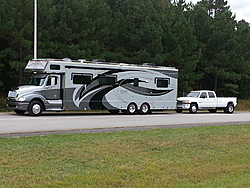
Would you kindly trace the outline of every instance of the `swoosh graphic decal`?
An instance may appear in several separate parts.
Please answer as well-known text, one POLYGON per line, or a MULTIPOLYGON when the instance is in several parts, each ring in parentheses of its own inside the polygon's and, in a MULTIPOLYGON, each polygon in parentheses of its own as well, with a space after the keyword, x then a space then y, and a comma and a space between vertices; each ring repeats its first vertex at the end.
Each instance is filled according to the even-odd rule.
POLYGON ((173 91, 173 89, 169 90, 158 90, 146 88, 138 86, 136 87, 130 84, 126 84, 122 86, 124 88, 128 90, 137 94, 148 96, 159 96, 164 95, 172 91, 173 91))

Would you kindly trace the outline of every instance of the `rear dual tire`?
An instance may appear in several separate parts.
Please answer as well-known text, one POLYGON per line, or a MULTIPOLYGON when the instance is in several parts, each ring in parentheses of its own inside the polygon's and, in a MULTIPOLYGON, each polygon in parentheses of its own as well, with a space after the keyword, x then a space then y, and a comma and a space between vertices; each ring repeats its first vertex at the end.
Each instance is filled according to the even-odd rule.
POLYGON ((142 104, 139 110, 139 112, 137 106, 135 103, 130 103, 127 108, 126 113, 132 115, 132 114, 136 114, 138 112, 141 114, 149 114, 150 112, 150 108, 149 104, 145 103, 142 104))
POLYGON ((225 114, 226 113, 232 114, 234 111, 234 106, 231 102, 230 104, 228 104, 226 108, 224 110, 225 114))
POLYGON ((140 109, 139 113, 142 114, 149 114, 150 112, 150 108, 149 104, 145 103, 143 103, 140 108, 140 109))
POLYGON ((137 105, 134 103, 130 103, 127 108, 127 112, 126 110, 127 114, 129 114, 131 115, 137 113, 137 105))

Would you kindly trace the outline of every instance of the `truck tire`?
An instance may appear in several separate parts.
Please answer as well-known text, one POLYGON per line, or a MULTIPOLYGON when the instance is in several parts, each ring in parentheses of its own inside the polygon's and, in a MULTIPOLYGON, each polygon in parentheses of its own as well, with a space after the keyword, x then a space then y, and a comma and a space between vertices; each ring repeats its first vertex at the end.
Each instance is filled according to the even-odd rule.
POLYGON ((127 112, 126 110, 127 114, 131 114, 131 115, 136 113, 137 111, 137 107, 135 103, 130 103, 127 108, 127 112))
POLYGON ((198 108, 196 104, 191 104, 189 110, 190 113, 195 114, 197 112, 198 108))
POLYGON ((234 111, 234 105, 231 103, 230 102, 224 110, 225 114, 226 113, 232 114, 234 111))
POLYGON ((31 101, 31 102, 28 107, 28 111, 29 115, 33 116, 37 116, 42 114, 43 108, 43 107, 40 101, 31 101))
POLYGON ((150 113, 150 107, 147 103, 143 103, 140 108, 140 109, 139 113, 142 114, 146 114, 150 113))

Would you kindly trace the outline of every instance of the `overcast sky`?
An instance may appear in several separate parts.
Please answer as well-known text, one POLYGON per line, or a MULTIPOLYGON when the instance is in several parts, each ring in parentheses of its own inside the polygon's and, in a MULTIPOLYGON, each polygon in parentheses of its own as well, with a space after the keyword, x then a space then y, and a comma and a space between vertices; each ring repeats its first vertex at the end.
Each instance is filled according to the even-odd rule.
MULTIPOLYGON (((236 14, 236 20, 238 20, 239 21, 243 19, 249 23, 250 23, 250 0, 227 0, 228 4, 230 7, 232 13, 235 14, 236 14)), ((195 4, 199 1, 202 1, 200 0, 186 0, 186 2, 192 1, 193 4, 195 4)))

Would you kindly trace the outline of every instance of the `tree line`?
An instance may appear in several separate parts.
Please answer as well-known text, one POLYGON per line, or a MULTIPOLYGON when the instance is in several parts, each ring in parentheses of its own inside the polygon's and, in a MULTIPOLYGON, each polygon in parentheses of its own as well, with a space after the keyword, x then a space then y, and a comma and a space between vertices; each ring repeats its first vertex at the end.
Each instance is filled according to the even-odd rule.
MULTIPOLYGON (((62 58, 67 57, 73 59, 104 59, 110 62, 122 62, 138 64, 147 63, 163 66, 173 66, 179 69, 179 83, 178 88, 180 96, 193 89, 208 89, 215 90, 220 96, 236 96, 242 99, 250 99, 250 24, 244 20, 237 21, 226 0, 202 0, 195 5, 184 0, 38 0, 38 58, 62 58)), ((0 91, 4 94, 12 87, 27 82, 27 76, 23 71, 27 61, 33 58, 33 34, 34 0, 1 0, 0 22, 0 91)))

